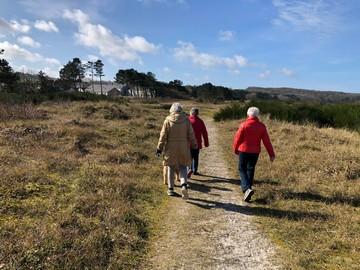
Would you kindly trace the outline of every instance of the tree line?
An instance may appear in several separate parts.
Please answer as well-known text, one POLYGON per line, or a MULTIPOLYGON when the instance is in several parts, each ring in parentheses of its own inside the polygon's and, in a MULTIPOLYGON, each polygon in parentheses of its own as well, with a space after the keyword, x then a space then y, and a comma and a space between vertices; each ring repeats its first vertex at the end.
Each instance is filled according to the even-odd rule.
MULTIPOLYGON (((90 85, 94 85, 94 77, 98 77, 99 79, 102 91, 102 77, 104 77, 103 68, 104 64, 100 59, 96 61, 88 61, 84 63, 78 58, 74 58, 63 66, 59 72, 59 79, 50 78, 46 73, 41 70, 39 72, 36 76, 35 80, 29 80, 29 78, 34 77, 28 74, 21 75, 20 73, 14 71, 6 59, 0 58, 0 90, 8 92, 27 92, 26 90, 34 92, 44 93, 51 92, 72 90, 77 91, 83 91, 90 85), (90 83, 85 81, 86 73, 90 74, 90 83), (22 81, 29 85, 25 87, 22 85, 22 81), (31 84, 30 81, 36 82, 31 84)), ((0 49, 0 54, 4 53, 4 49, 0 49)))
MULTIPOLYGON (((0 59, 0 95, 6 93, 15 93, 20 95, 33 94, 51 94, 65 92, 86 92, 95 93, 96 78, 100 84, 100 91, 101 95, 105 94, 103 91, 103 80, 104 74, 103 69, 104 65, 102 60, 90 61, 83 62, 80 58, 75 57, 64 65, 59 72, 59 78, 55 79, 48 76, 45 72, 41 71, 35 76, 32 76, 15 72, 9 64, 6 59, 0 59)), ((165 97, 184 99, 194 98, 205 101, 238 100, 244 99, 246 93, 221 86, 216 86, 210 83, 206 83, 198 86, 184 86, 182 81, 177 79, 167 82, 157 80, 155 74, 151 72, 144 73, 133 69, 119 69, 114 78, 115 82, 125 87, 125 95, 142 97, 146 98, 165 97)), ((4 54, 4 50, 0 50, 0 54, 4 54)))

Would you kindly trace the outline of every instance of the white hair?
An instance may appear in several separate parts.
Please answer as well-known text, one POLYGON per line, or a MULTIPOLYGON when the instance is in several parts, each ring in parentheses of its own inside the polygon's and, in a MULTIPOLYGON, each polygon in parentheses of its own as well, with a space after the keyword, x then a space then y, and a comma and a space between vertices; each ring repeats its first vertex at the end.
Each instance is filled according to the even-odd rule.
POLYGON ((169 111, 171 113, 176 112, 178 113, 182 111, 182 107, 180 103, 173 103, 169 111))
POLYGON ((256 107, 250 107, 249 109, 248 107, 247 114, 249 117, 258 117, 260 113, 260 110, 256 107))
POLYGON ((194 107, 190 110, 190 114, 193 115, 198 115, 199 113, 199 109, 195 107, 194 107))

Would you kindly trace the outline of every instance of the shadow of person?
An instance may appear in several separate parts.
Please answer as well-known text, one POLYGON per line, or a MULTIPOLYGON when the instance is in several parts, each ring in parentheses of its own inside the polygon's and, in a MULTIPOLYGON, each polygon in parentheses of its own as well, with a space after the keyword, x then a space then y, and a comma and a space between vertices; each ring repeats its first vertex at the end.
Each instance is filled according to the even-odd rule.
POLYGON ((208 175, 204 174, 200 174, 198 175, 207 178, 211 178, 209 179, 200 179, 196 178, 193 176, 192 180, 199 180, 203 182, 221 183, 228 183, 238 185, 240 184, 240 180, 239 179, 227 178, 222 177, 218 176, 208 175))
POLYGON ((212 186, 196 182, 192 181, 190 184, 190 189, 196 191, 205 193, 209 193, 213 190, 222 191, 232 191, 231 189, 222 187, 214 186, 212 186))
POLYGON ((294 221, 307 220, 315 220, 326 221, 331 217, 329 215, 317 212, 294 211, 290 210, 284 210, 254 206, 243 206, 231 203, 227 203, 215 201, 208 200, 202 199, 192 198, 186 202, 198 207, 209 210, 214 209, 222 209, 226 211, 238 213, 251 216, 260 216, 274 218, 282 219, 286 219, 294 221))

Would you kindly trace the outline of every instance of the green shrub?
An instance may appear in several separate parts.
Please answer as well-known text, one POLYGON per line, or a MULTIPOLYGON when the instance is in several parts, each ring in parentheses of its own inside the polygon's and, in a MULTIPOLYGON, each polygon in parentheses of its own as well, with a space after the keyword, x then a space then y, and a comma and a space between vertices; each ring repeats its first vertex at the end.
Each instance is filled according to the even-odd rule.
POLYGON ((315 124, 320 127, 346 128, 360 131, 360 104, 328 104, 306 103, 289 103, 278 101, 253 101, 247 104, 234 103, 222 109, 214 115, 214 120, 219 121, 231 119, 237 119, 244 118, 248 107, 254 106, 259 108, 262 114, 268 114, 272 120, 273 119, 295 123, 303 123, 310 122, 315 124))

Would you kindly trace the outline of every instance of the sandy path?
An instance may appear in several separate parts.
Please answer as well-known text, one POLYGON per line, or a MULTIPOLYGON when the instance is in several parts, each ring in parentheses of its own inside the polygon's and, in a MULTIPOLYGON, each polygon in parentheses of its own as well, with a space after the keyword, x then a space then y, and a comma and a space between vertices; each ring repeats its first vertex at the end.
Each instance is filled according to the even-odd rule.
MULTIPOLYGON (((191 187, 189 191, 190 199, 186 202, 179 197, 170 198, 166 216, 162 223, 161 231, 154 241, 150 249, 149 257, 144 267, 150 269, 250 269, 254 270, 261 269, 281 269, 271 258, 274 254, 275 250, 271 244, 255 227, 252 223, 252 218, 249 214, 249 207, 243 203, 238 180, 231 179, 228 166, 222 157, 222 149, 217 143, 219 139, 217 134, 215 124, 210 120, 206 120, 209 135, 210 147, 201 151, 199 170, 202 176, 193 176, 190 182, 191 187)), ((176 192, 180 193, 179 187, 176 192)))

